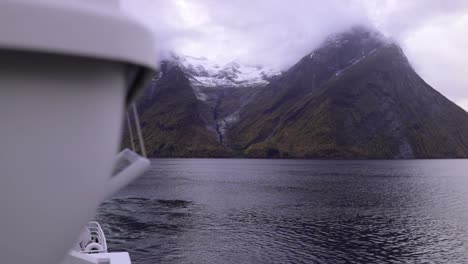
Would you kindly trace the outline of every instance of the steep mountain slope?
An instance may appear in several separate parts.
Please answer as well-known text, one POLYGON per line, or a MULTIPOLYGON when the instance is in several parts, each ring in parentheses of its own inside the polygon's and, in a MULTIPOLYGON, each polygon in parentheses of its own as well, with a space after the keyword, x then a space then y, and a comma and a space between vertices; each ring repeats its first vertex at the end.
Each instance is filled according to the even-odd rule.
MULTIPOLYGON (((260 67, 246 66, 234 63, 221 66, 200 58, 177 56, 163 63, 162 72, 145 92, 138 104, 144 136, 150 156, 163 157, 234 157, 335 158, 353 159, 358 158, 451 158, 468 157, 468 113, 433 89, 418 76, 399 47, 376 32, 363 27, 354 27, 346 32, 334 35, 325 40, 321 46, 303 58, 287 71, 280 74, 260 67)), ((124 143, 127 147, 130 143, 127 135, 124 143)))
MULTIPOLYGON (((138 103, 138 107, 139 111, 143 134, 146 144, 148 155, 160 157, 197 157, 226 156, 231 154, 217 141, 216 133, 207 129, 206 122, 206 106, 196 98, 190 82, 186 75, 178 66, 165 62, 162 66, 162 72, 145 92, 138 103)), ((126 134, 124 145, 128 147, 130 144, 128 134, 126 134)))
POLYGON ((268 83, 270 79, 279 74, 276 70, 259 66, 243 65, 235 62, 231 62, 224 65, 220 65, 205 58, 199 58, 188 56, 177 55, 173 54, 169 61, 171 64, 176 65, 182 70, 190 81, 192 87, 197 98, 204 106, 207 128, 212 131, 216 132, 218 141, 225 146, 225 134, 230 128, 231 124, 237 122, 239 118, 239 113, 243 108, 258 92, 263 87, 268 83))
POLYGON ((295 65, 278 80, 274 81, 258 94, 254 104, 247 106, 241 114, 240 122, 228 133, 234 148, 242 149, 247 155, 257 157, 355 158, 427 158, 468 157, 468 114, 425 83, 412 68, 400 48, 393 44, 389 44, 378 35, 363 28, 355 28, 350 31, 330 38, 318 49, 295 65))
POLYGON ((323 83, 347 68, 357 63, 363 58, 383 45, 383 37, 379 34, 362 27, 356 27, 344 33, 333 35, 326 39, 320 47, 304 57, 286 72, 271 81, 255 98, 255 103, 246 106, 240 114, 240 120, 228 134, 233 148, 245 149, 256 143, 263 142, 271 137, 281 123, 286 111, 306 95, 318 89, 323 83))
MULTIPOLYGON (((238 155, 225 145, 224 135, 232 123, 237 121, 239 112, 268 81, 276 72, 259 67, 241 65, 237 63, 231 63, 221 66, 203 58, 197 58, 186 56, 178 56, 173 54, 171 58, 162 62, 162 72, 153 81, 143 94, 138 103, 138 108, 142 122, 142 130, 151 156, 166 157, 222 157, 238 155)), ((129 133, 124 130, 124 147, 130 147, 129 133)))

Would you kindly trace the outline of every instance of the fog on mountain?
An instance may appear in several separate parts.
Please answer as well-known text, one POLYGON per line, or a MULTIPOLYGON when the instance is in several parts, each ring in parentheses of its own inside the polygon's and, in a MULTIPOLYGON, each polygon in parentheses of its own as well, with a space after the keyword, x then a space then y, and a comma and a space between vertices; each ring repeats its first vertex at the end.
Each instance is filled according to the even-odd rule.
POLYGON ((383 159, 468 157, 468 113, 429 86, 415 71, 399 45, 374 29, 364 26, 355 26, 344 32, 333 34, 326 38, 319 47, 311 51, 290 68, 282 72, 271 71, 265 68, 248 66, 232 63, 225 65, 214 64, 204 59, 174 55, 163 62, 162 73, 156 78, 143 96, 139 104, 144 134, 148 141, 150 155, 157 157, 230 157, 296 158, 330 158, 349 159, 376 158, 383 159))

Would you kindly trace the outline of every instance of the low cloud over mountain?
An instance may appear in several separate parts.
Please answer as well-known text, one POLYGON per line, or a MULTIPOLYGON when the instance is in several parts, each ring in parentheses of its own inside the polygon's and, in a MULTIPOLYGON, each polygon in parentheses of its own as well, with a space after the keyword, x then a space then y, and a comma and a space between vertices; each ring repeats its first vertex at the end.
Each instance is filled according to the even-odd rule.
POLYGON ((287 69, 312 47, 317 47, 328 34, 345 30, 351 25, 358 23, 374 27, 398 41, 418 73, 430 83, 451 99, 460 104, 468 99, 468 80, 464 78, 465 66, 468 62, 468 53, 465 52, 468 40, 465 30, 468 26, 468 0, 411 0, 331 0, 327 1, 293 0, 289 1, 275 0, 248 0, 228 1, 206 0, 176 0, 172 1, 156 0, 122 0, 123 8, 150 26, 159 40, 159 47, 162 52, 173 51, 183 54, 207 57, 222 63, 234 60, 242 63, 267 65, 281 69, 287 69))

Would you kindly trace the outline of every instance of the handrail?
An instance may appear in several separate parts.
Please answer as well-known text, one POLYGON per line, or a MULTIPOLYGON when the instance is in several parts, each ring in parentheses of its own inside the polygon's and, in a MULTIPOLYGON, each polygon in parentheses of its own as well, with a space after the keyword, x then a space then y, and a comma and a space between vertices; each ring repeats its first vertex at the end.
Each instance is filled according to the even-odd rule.
POLYGON ((86 230, 89 232, 91 239, 88 244, 97 243, 103 248, 99 249, 94 249, 88 250, 84 249, 79 252, 88 254, 93 253, 106 253, 107 251, 107 245, 106 238, 102 229, 98 222, 92 221, 94 222, 89 222, 86 226, 86 230))

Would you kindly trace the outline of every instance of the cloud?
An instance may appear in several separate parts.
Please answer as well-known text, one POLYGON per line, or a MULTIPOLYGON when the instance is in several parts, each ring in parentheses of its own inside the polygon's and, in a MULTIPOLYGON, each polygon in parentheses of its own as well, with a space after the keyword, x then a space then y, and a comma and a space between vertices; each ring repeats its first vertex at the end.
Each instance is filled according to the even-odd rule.
POLYGON ((468 98, 463 99, 459 100, 456 103, 461 107, 465 109, 467 112, 468 110, 468 98))
POLYGON ((466 51, 468 47, 468 37, 464 29, 468 28, 468 0, 349 0, 243 0, 229 1, 207 0, 122 0, 122 8, 152 28, 158 38, 161 50, 206 57, 223 62, 234 60, 245 63, 267 65, 285 69, 312 50, 329 34, 344 30, 355 24, 364 24, 375 27, 398 41, 402 46, 415 68, 427 82, 454 101, 461 102, 468 99, 468 83, 465 77, 468 58, 466 51))
POLYGON ((125 0, 122 5, 126 11, 135 16, 153 29, 159 37, 163 49, 171 48, 176 51, 223 61, 234 60, 255 64, 267 64, 285 68, 298 60, 301 56, 310 51, 330 33, 343 30, 357 23, 367 23, 364 8, 353 1, 327 0, 325 4, 320 1, 300 0, 293 0, 286 2, 282 0, 242 0, 230 1, 208 0, 170 0, 165 1, 125 0))
POLYGON ((465 102, 462 106, 468 109, 466 102, 468 101, 468 78, 465 77, 468 72, 467 64, 468 62, 468 54, 466 51, 468 48, 468 39, 466 35, 466 30, 468 27, 468 15, 463 16, 448 17, 442 17, 422 27, 407 37, 402 43, 407 55, 415 68, 422 77, 431 85, 448 97, 456 102, 465 102))
POLYGON ((357 0, 362 6, 366 7, 368 15, 373 18, 375 24, 376 24, 388 33, 395 37, 405 36, 412 33, 412 30, 422 27, 435 18, 447 15, 457 15, 466 13, 468 6, 468 2, 465 0, 451 0, 449 1, 441 0, 364 0, 357 0))

